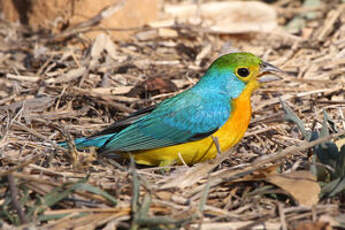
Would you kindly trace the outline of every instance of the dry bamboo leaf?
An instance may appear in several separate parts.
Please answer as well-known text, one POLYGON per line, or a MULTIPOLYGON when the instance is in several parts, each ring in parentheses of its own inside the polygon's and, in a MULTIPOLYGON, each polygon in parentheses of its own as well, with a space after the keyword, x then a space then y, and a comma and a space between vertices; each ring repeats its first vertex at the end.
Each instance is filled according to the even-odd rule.
POLYGON ((161 28, 158 30, 158 34, 160 37, 167 38, 176 38, 178 35, 177 31, 172 29, 166 28, 161 28))
POLYGON ((116 59, 118 55, 115 44, 113 42, 107 34, 102 33, 98 35, 97 36, 94 43, 93 43, 90 54, 92 58, 96 60, 101 57, 101 53, 106 50, 108 54, 111 58, 116 59))
POLYGON ((0 106, 0 111, 7 110, 9 110, 13 112, 20 108, 20 107, 24 107, 24 113, 33 112, 39 112, 43 111, 53 103, 54 98, 50 96, 43 96, 41 97, 26 99, 22 101, 15 102, 9 105, 4 106, 0 106))
POLYGON ((137 35, 135 35, 138 40, 143 41, 147 40, 151 40, 157 37, 158 36, 157 31, 158 30, 148 30, 146 31, 142 31, 135 34, 137 35))
POLYGON ((172 193, 167 191, 160 191, 156 193, 157 197, 158 197, 163 200, 171 200, 172 196, 172 193))
POLYGON ((227 157, 231 154, 233 153, 235 148, 231 148, 231 149, 219 156, 212 160, 211 160, 197 164, 192 167, 184 169, 183 171, 171 176, 166 180, 165 180, 163 185, 159 187, 163 189, 177 187, 182 189, 193 185, 199 181, 204 177, 208 175, 208 173, 220 164, 227 157))
POLYGON ((59 77, 55 78, 50 78, 46 80, 45 81, 46 84, 58 83, 62 83, 69 82, 76 79, 81 76, 83 75, 86 70, 86 67, 80 67, 78 68, 69 70, 68 72, 59 77))
POLYGON ((277 26, 275 10, 267 4, 255 1, 228 1, 224 2, 212 2, 201 4, 199 9, 197 4, 166 5, 165 12, 175 18, 180 22, 184 23, 199 24, 201 23, 204 28, 216 33, 240 33, 270 31, 277 26))
POLYGON ((294 171, 289 173, 272 175, 265 178, 265 181, 274 184, 289 193, 300 205, 311 206, 317 204, 319 199, 319 194, 321 190, 319 185, 316 180, 315 176, 309 171, 294 171))
POLYGON ((244 229, 281 229, 281 223, 277 223, 266 221, 268 222, 258 222, 256 226, 254 221, 234 221, 232 222, 227 222, 221 223, 223 222, 203 223, 202 222, 200 230, 226 230, 239 229, 243 228, 244 229), (251 228, 247 228, 247 226, 251 226, 251 228), (261 226, 262 228, 259 227, 261 226))
POLYGON ((34 76, 30 76, 16 75, 8 73, 7 75, 6 73, 6 77, 9 79, 11 79, 19 81, 37 82, 40 80, 40 77, 34 76))
POLYGON ((105 95, 112 95, 125 94, 129 92, 133 87, 134 86, 118 86, 116 87, 106 87, 108 88, 100 87, 91 89, 90 91, 93 93, 105 95))

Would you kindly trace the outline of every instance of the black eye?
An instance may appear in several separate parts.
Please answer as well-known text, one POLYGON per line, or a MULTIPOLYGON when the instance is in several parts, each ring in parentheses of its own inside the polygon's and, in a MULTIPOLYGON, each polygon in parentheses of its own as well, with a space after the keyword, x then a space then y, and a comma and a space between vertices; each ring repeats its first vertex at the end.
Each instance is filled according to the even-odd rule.
POLYGON ((242 77, 246 77, 249 76, 250 72, 248 68, 240 68, 237 70, 237 74, 242 77))

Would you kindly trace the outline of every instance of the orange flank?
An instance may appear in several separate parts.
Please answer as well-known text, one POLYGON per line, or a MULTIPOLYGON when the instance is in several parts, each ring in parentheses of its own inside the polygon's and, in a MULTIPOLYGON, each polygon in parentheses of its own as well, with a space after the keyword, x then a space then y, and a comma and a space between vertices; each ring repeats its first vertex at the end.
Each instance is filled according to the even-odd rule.
POLYGON ((189 165, 199 162, 215 158, 217 155, 217 150, 214 142, 212 136, 217 137, 222 152, 226 151, 239 142, 244 135, 248 127, 251 117, 251 109, 250 96, 255 89, 259 87, 259 82, 255 80, 248 83, 246 87, 238 98, 232 100, 232 111, 226 123, 216 132, 210 136, 200 140, 177 145, 142 151, 134 152, 133 155, 138 164, 151 165, 161 165, 161 166, 170 164, 176 161, 176 163, 181 164, 180 158, 182 157, 185 163, 189 165))

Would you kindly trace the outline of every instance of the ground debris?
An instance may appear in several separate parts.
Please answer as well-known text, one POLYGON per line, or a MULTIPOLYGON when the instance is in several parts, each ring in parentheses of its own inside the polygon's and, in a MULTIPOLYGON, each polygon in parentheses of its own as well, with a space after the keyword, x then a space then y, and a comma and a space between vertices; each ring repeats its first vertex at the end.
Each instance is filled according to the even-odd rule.
MULTIPOLYGON (((313 207, 295 204, 293 197, 303 205, 306 197, 293 194, 302 192, 293 189, 289 191, 295 181, 286 179, 283 175, 293 175, 308 171, 313 163, 311 153, 305 146, 313 142, 305 141, 295 125, 285 121, 281 101, 285 101, 304 123, 306 130, 321 129, 325 110, 336 128, 330 129, 333 139, 337 138, 333 130, 345 130, 345 23, 344 2, 335 0, 320 1, 320 5, 306 6, 299 0, 277 0, 270 4, 277 12, 278 28, 271 31, 234 34, 215 33, 188 22, 143 27, 137 30, 130 41, 113 41, 104 32, 92 42, 74 34, 66 41, 39 39, 39 35, 15 24, 0 22, 0 225, 6 229, 29 222, 48 229, 82 228, 128 229, 132 226, 161 227, 162 223, 172 228, 178 226, 182 229, 229 229, 229 225, 237 229, 258 229, 263 225, 271 229, 304 228, 330 229, 345 226, 340 217, 343 213, 344 193, 325 199, 318 200, 319 187, 315 185, 314 178, 304 177, 299 188, 312 184, 314 193, 305 201, 313 207), (253 119, 244 139, 228 153, 221 158, 191 166, 171 166, 170 170, 159 168, 136 167, 134 175, 128 160, 94 157, 94 150, 70 153, 55 143, 71 138, 91 135, 132 112, 153 105, 190 87, 197 82, 211 62, 219 55, 234 50, 252 52, 287 72, 280 82, 273 82, 263 86, 252 96, 253 119), (267 176, 262 180, 244 180, 270 168, 274 168, 274 178, 267 176), (146 202, 150 205, 136 209, 137 213, 144 212, 144 218, 133 213, 133 207, 146 202), (135 191, 136 203, 132 203, 135 191), (15 191, 16 196, 10 194, 15 191)), ((343 143, 343 136, 335 143, 343 143)))

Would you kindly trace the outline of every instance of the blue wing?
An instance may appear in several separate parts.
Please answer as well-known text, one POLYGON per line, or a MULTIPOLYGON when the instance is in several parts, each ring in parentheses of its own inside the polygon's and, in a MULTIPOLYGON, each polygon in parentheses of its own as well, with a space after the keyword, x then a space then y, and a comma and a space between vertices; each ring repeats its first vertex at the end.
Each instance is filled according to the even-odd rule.
POLYGON ((228 98, 219 94, 212 96, 208 95, 202 96, 190 90, 188 90, 178 95, 164 101, 148 114, 144 116, 140 116, 127 127, 123 129, 108 139, 99 151, 104 153, 116 151, 131 151, 151 149, 179 144, 203 138, 210 135, 219 129, 225 123, 229 116, 231 111, 230 103, 228 98))

